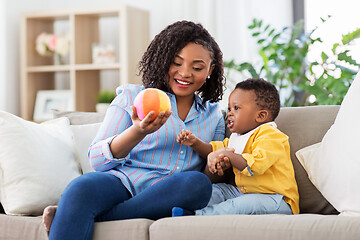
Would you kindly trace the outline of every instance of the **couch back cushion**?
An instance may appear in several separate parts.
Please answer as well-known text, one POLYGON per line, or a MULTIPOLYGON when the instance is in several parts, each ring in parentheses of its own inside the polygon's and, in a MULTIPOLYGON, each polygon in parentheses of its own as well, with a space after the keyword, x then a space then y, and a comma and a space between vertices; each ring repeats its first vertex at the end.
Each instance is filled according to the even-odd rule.
MULTIPOLYGON (((338 213, 334 208, 321 194, 310 181, 304 169, 295 156, 295 152, 302 148, 321 141, 324 135, 333 123, 334 121, 340 106, 314 106, 310 107, 296 107, 282 108, 276 120, 279 129, 289 136, 291 151, 291 158, 293 163, 300 196, 300 213, 338 214, 338 213)), ((89 116, 86 116, 82 113, 68 113, 60 112, 54 116, 56 117, 65 116, 72 120, 72 124, 80 124, 89 123, 89 116)), ((103 115, 95 113, 91 113, 97 118, 91 122, 98 122, 102 120, 103 115)), ((0 213, 4 212, 0 205, 0 213)), ((230 133, 227 128, 227 135, 231 134, 230 133)))
MULTIPOLYGON (((279 115, 276 120, 279 129, 289 136, 291 151, 291 159, 292 159, 299 191, 300 199, 300 213, 306 213, 333 214, 338 214, 334 207, 328 202, 310 181, 306 172, 296 157, 295 152, 304 147, 320 142, 327 131, 333 123, 334 121, 340 106, 313 106, 309 107, 286 107, 281 109, 279 115)), ((54 113, 54 117, 68 117, 72 125, 95 123, 100 122, 104 119, 104 114, 96 113, 72 112, 64 112, 58 111, 54 113)), ((226 136, 230 135, 229 129, 226 129, 226 136)), ((224 117, 227 115, 224 111, 224 117)))
POLYGON ((300 107, 296 107, 282 108, 275 122, 277 123, 279 129, 289 137, 291 153, 291 157, 293 164, 300 197, 300 213, 339 214, 336 210, 322 195, 310 181, 306 172, 296 157, 295 152, 305 147, 321 141, 323 137, 334 121, 340 106, 322 106, 300 107))

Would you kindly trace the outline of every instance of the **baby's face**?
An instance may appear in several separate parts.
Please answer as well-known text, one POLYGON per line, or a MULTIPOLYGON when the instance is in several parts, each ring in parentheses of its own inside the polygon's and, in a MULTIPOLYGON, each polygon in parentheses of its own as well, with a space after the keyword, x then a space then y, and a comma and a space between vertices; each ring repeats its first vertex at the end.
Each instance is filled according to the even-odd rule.
POLYGON ((257 115, 260 109, 256 104, 255 100, 256 96, 253 90, 235 89, 229 96, 227 120, 227 126, 232 133, 244 134, 250 131, 258 126, 260 124, 256 120, 257 115))

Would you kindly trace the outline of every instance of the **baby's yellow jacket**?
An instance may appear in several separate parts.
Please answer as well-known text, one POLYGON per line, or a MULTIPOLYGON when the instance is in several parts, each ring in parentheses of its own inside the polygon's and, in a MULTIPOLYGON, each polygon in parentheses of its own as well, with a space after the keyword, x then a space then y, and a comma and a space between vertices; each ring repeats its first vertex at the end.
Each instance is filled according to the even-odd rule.
MULTIPOLYGON (((233 169, 235 176, 235 183, 242 193, 257 193, 272 194, 277 193, 283 195, 285 200, 291 207, 293 214, 299 214, 299 196, 293 167, 290 155, 290 148, 288 138, 287 136, 275 127, 268 124, 264 124, 259 127, 255 131, 249 138, 245 146, 242 156, 247 162, 248 167, 241 171, 233 167, 233 169)), ((214 151, 221 147, 228 147, 229 140, 227 138, 222 142, 211 142, 214 151)), ((237 143, 232 143, 233 145, 237 143)))

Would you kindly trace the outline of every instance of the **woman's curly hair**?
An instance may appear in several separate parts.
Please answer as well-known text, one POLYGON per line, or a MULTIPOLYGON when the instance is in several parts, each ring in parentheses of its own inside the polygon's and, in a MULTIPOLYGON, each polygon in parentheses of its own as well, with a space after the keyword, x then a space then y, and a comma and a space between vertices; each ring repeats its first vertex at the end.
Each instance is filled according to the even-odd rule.
POLYGON ((167 82, 169 69, 174 60, 175 56, 189 43, 194 43, 202 45, 211 52, 212 62, 215 66, 210 77, 197 92, 204 102, 208 100, 212 102, 216 102, 222 99, 224 89, 225 79, 223 75, 223 59, 222 53, 218 45, 214 39, 209 33, 201 24, 197 24, 190 21, 178 21, 168 26, 157 35, 154 38, 148 47, 139 64, 139 74, 142 75, 142 81, 145 87, 146 88, 151 87, 160 89, 168 92, 172 92, 167 82))

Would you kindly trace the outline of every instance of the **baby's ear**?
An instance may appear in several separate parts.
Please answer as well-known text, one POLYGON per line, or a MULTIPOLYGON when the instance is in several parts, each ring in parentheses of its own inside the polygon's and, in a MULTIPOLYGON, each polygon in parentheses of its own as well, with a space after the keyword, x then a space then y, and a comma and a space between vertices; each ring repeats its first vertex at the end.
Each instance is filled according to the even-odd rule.
POLYGON ((258 112, 256 117, 256 121, 259 123, 262 123, 266 121, 267 121, 270 116, 269 112, 266 110, 261 110, 259 111, 258 112))

